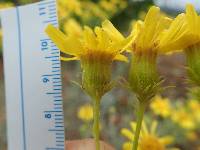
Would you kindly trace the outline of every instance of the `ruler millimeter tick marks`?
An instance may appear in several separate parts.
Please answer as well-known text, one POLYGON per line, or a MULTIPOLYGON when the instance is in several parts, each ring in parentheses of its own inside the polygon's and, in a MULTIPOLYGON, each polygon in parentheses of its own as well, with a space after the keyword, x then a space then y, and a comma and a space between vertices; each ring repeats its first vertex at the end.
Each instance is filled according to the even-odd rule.
POLYGON ((8 150, 64 150, 64 122, 62 104, 62 87, 60 61, 60 53, 58 49, 44 32, 46 26, 50 23, 57 27, 58 25, 55 0, 48 0, 33 4, 9 9, 1 11, 1 18, 3 29, 3 50, 5 74, 6 94, 6 99, 8 139, 8 150))

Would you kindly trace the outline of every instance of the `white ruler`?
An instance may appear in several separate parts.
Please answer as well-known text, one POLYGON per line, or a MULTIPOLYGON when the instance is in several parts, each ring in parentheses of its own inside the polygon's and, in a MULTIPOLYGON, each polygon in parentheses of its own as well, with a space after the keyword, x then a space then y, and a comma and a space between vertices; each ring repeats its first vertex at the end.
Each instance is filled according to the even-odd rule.
POLYGON ((41 2, 29 5, 9 9, 1 11, 1 18, 3 30, 3 50, 5 74, 6 94, 7 119, 8 141, 8 150, 64 150, 64 126, 62 98, 61 71, 59 58, 60 54, 58 49, 44 32, 46 26, 51 23, 56 26, 58 25, 56 9, 56 0, 46 0, 41 2))

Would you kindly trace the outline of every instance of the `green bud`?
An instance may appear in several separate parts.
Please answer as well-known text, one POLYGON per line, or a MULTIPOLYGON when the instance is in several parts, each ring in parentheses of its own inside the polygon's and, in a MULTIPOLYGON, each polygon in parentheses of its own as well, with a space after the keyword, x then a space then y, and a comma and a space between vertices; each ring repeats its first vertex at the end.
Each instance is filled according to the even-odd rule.
POLYGON ((82 74, 82 86, 85 91, 94 99, 99 99, 112 88, 111 77, 111 70, 112 60, 111 58, 105 55, 99 56, 98 57, 94 55, 87 55, 87 58, 84 58, 84 56, 81 60, 82 68, 83 71, 82 74))
POLYGON ((132 56, 131 66, 129 72, 129 84, 131 89, 136 95, 138 99, 141 103, 145 103, 152 99, 157 93, 160 89, 159 84, 160 86, 161 81, 157 71, 156 62, 157 55, 155 53, 151 53, 137 54, 137 53, 132 56))
POLYGON ((195 44, 197 45, 194 45, 190 47, 185 50, 186 55, 187 67, 188 75, 191 82, 196 85, 200 86, 200 44, 195 44))

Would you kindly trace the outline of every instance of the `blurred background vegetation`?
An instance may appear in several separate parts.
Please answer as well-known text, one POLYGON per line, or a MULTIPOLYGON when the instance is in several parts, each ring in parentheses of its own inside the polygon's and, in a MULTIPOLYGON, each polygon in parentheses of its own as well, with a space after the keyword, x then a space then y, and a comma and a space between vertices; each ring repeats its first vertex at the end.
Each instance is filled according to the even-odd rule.
MULTIPOLYGON (((158 96, 153 102, 154 102, 149 109, 146 118, 147 126, 150 126, 155 119, 158 123, 158 135, 162 136, 169 135, 173 137, 173 141, 168 146, 179 148, 182 150, 200 150, 200 110, 199 97, 190 85, 186 82, 187 76, 184 68, 185 62, 185 58, 183 54, 179 53, 167 56, 160 56, 158 62, 159 72, 165 79, 164 86, 171 86, 162 92, 162 97, 158 96)), ((129 33, 135 21, 139 19, 144 19, 147 11, 149 7, 155 4, 155 1, 151 0, 57 0, 58 6, 58 11, 60 27, 64 32, 75 32, 79 33, 83 25, 87 25, 93 27, 100 24, 102 20, 109 19, 125 36, 129 33)), ((91 130, 92 115, 89 96, 88 98, 78 86, 74 85, 71 81, 80 81, 81 73, 79 62, 71 62, 67 63, 62 63, 63 88, 64 106, 65 117, 66 139, 69 140, 84 138, 88 138, 92 136, 91 130)), ((103 98, 101 106, 102 117, 101 118, 101 138, 106 141, 112 144, 117 150, 121 150, 123 145, 127 140, 120 132, 122 128, 129 128, 130 121, 136 120, 133 114, 134 104, 134 96, 121 87, 116 87, 103 98)), ((2 48, 0 48, 0 150, 6 150, 6 129, 5 106, 3 70, 3 63, 2 48)), ((123 63, 114 63, 113 68, 113 78, 117 80, 121 76, 127 78, 129 64, 123 63)), ((1 0, 0 5, 0 9, 35 2, 38 0, 1 0)), ((162 6, 163 13, 172 17, 182 10, 172 10, 168 7, 162 6)), ((0 42, 2 38, 2 34, 0 29, 0 42)))

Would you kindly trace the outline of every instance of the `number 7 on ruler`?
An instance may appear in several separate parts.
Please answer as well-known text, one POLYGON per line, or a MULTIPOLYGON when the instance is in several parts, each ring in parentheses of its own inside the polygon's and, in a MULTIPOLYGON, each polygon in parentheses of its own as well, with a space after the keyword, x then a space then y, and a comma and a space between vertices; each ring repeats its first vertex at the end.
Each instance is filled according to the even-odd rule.
POLYGON ((8 150, 64 150, 64 126, 62 98, 62 88, 60 62, 60 53, 58 49, 54 44, 47 36, 44 32, 45 27, 49 24, 58 25, 56 9, 56 0, 47 0, 33 4, 9 9, 1 11, 1 18, 3 30, 3 52, 5 73, 6 95, 7 122, 8 136, 8 150))

